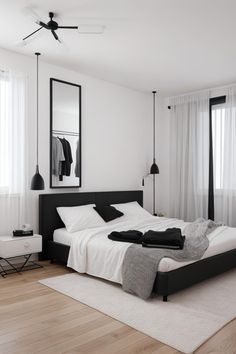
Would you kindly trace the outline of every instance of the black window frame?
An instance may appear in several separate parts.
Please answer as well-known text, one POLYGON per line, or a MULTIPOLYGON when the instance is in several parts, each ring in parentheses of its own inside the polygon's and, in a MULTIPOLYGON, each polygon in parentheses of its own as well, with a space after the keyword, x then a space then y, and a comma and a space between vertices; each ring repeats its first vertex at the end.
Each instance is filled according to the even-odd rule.
POLYGON ((226 103, 226 96, 224 95, 225 96, 221 96, 210 98, 209 103, 209 177, 208 198, 208 219, 214 220, 214 176, 213 155, 213 147, 212 126, 212 110, 213 106, 226 103))

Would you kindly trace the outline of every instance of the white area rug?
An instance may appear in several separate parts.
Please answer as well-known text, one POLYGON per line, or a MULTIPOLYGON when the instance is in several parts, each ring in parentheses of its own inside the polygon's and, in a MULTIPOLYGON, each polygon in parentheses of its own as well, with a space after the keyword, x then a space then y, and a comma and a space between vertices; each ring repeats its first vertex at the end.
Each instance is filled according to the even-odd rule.
POLYGON ((73 298, 114 318, 176 349, 188 354, 193 352, 210 337, 230 321, 236 317, 236 269, 206 281, 190 288, 170 296, 168 302, 164 303, 160 297, 145 301, 122 291, 121 286, 85 275, 80 275, 76 273, 50 278, 40 281, 40 283, 73 298))

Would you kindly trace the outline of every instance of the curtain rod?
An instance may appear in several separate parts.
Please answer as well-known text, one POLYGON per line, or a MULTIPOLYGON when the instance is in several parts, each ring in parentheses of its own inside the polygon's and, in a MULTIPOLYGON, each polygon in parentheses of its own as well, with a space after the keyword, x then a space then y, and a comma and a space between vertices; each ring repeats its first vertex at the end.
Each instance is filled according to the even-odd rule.
MULTIPOLYGON (((214 88, 204 89, 206 90, 200 90, 188 93, 182 94, 178 96, 172 96, 168 98, 171 99, 179 97, 184 97, 190 95, 190 96, 195 94, 199 94, 209 91, 209 92, 214 91, 221 90, 229 88, 234 87, 236 86, 236 83, 232 84, 226 85, 223 86, 219 86, 214 88)), ((171 105, 169 105, 166 107, 170 110, 171 109, 171 105)), ((220 98, 222 96, 221 94, 220 98)), ((224 94, 223 96, 225 96, 224 94)))
MULTIPOLYGON (((226 95, 223 95, 219 96, 213 97, 209 99, 210 105, 212 101, 213 102, 215 101, 218 103, 213 103, 213 105, 216 104, 220 104, 225 103, 227 95, 226 97, 226 95)), ((172 108, 172 106, 168 105, 167 107, 170 111, 172 108)))
POLYGON ((231 83, 233 84, 230 84, 222 86, 213 87, 201 90, 193 91, 191 91, 191 92, 178 95, 168 97, 168 99, 174 99, 172 98, 182 97, 190 95, 198 94, 203 93, 208 91, 219 90, 225 89, 236 86, 236 83, 231 83))

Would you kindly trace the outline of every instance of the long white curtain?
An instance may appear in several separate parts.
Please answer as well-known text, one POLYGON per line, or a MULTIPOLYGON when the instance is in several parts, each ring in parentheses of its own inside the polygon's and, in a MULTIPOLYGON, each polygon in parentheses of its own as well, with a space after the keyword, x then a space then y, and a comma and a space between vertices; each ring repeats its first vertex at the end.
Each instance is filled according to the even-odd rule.
POLYGON ((206 219, 208 215, 208 199, 209 167, 209 91, 200 94, 190 95, 186 95, 170 99, 171 110, 170 111, 170 202, 170 216, 180 218, 188 221, 192 221, 198 217, 204 216, 206 219))
POLYGON ((28 186, 27 175, 28 177, 28 157, 27 153, 28 149, 27 143, 28 139, 27 128, 27 77, 21 73, 16 73, 7 70, 5 71, 0 71, 0 216, 0 235, 11 233, 14 228, 19 228, 25 222, 27 222, 28 200, 27 194, 28 186))
POLYGON ((224 222, 227 225, 236 227, 236 87, 227 88, 226 95, 226 104, 222 107, 216 108, 215 117, 213 128, 213 141, 215 141, 214 151, 215 151, 214 161, 215 167, 214 172, 215 220, 224 222))

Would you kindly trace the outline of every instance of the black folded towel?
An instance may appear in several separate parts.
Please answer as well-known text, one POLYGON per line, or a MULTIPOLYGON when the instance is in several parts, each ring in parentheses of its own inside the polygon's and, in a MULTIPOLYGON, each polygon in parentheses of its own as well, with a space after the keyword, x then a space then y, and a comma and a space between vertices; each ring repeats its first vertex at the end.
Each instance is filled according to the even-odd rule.
POLYGON ((182 245, 181 244, 179 245, 173 245, 157 244, 150 244, 143 242, 142 243, 142 247, 151 248, 168 249, 175 250, 179 250, 183 249, 184 245, 184 241, 182 245))
POLYGON ((158 231, 148 230, 143 236, 143 233, 137 230, 132 230, 117 232, 119 231, 114 231, 108 235, 108 238, 114 241, 125 242, 140 244, 144 247, 154 248, 177 249, 182 249, 184 245, 185 237, 186 236, 182 236, 180 228, 170 228, 164 231, 158 231))
POLYGON ((164 231, 154 231, 150 230, 144 234, 142 239, 142 243, 144 247, 158 246, 158 248, 162 246, 165 246, 164 248, 182 249, 184 244, 185 238, 186 237, 182 236, 181 231, 179 228, 170 228, 164 231))
POLYGON ((108 238, 114 241, 125 242, 134 243, 138 243, 136 244, 142 243, 142 239, 143 233, 139 231, 135 230, 130 230, 126 231, 120 231, 122 232, 114 231, 108 235, 108 238))

